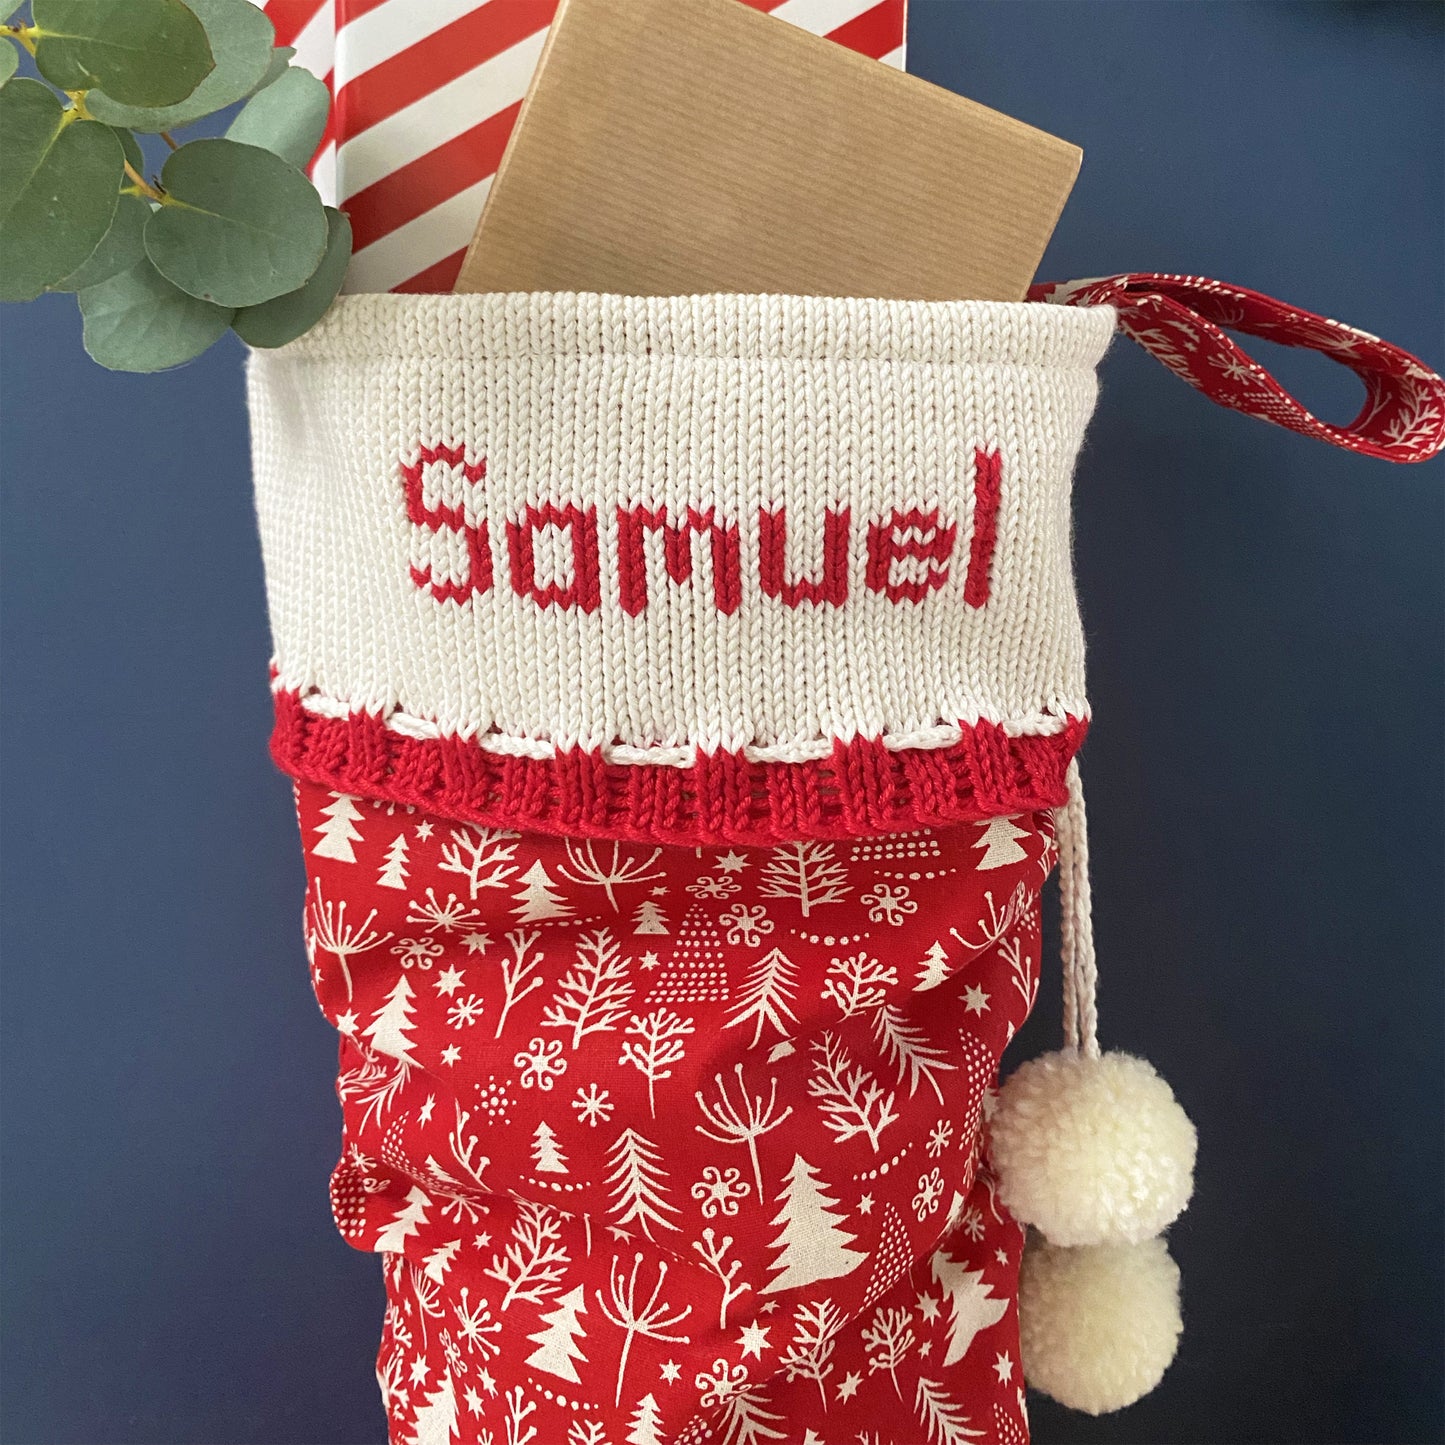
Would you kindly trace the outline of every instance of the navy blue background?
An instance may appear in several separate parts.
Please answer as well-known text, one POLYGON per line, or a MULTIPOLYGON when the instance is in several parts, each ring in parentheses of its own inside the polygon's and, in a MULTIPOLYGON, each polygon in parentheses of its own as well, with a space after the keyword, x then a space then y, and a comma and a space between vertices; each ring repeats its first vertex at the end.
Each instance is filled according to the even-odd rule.
MULTIPOLYGON (((336 1154, 333 1038, 310 999, 299 930, 303 876, 287 784, 269 768, 264 597, 250 505, 238 345, 164 378, 111 376, 83 358, 72 302, 56 297, 3 315, 4 586, 3 1439, 16 1445, 327 1445, 384 1439, 371 1368, 382 1304, 376 1260, 349 1252, 330 1225, 325 1179, 336 1154)), ((1106 1041, 1153 1057, 1201 1128, 1198 1197, 1173 1239, 1185 1277, 1187 1332, 1181 1356, 1154 1397, 1098 1423, 1034 1404, 1038 1441, 1421 1442, 1442 1439, 1442 500, 1442 465, 1403 469, 1349 455, 1214 408, 1122 340, 1104 364, 1103 397, 1078 474, 1078 571, 1090 637, 1095 729, 1087 750, 1106 1041)), ((1385 335, 1442 365, 1443 10, 1432 3, 977 3, 913 0, 911 69, 1082 144, 1088 158, 1041 274, 1055 279, 1130 269, 1195 270, 1261 288, 1385 335)), ((1328 416, 1353 416, 1359 388, 1323 362, 1257 347, 1328 416)), ((1021 1048, 1052 1046, 1051 998, 1021 1048)))

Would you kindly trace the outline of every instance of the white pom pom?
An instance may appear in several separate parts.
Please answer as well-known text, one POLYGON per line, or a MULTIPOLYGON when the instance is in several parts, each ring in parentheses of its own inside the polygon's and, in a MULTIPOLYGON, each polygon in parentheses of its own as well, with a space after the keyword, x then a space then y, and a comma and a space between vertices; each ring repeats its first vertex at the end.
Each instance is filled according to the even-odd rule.
POLYGON ((1031 1234, 1022 1265, 1019 1294, 1022 1364, 1027 1382, 1069 1408, 1096 1415, 1128 1406, 1156 1387, 1175 1354, 1182 1325, 1179 1298, 1179 1272, 1162 1239, 1149 1239, 1137 1244, 1066 1248, 1053 1246, 1037 1234, 1031 1234))
POLYGON ((990 1146, 1002 1201, 1018 1219, 1037 1228, 1054 1244, 1072 1246, 1138 1242, 1158 1233, 1180 1215, 1192 1194, 1196 1132, 1167 1085, 1146 1061, 1124 1053, 1110 1053, 1094 1059, 1066 1050, 1026 1062, 1003 1083, 990 1124, 990 1146))

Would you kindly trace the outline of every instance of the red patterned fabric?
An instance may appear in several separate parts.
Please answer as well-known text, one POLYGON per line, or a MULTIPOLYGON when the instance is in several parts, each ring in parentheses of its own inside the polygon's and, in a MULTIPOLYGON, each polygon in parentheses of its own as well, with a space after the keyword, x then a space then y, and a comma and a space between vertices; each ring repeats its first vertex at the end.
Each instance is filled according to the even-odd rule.
POLYGON ((331 1185, 336 1223, 355 1248, 383 1253, 389 1302, 377 1368, 395 1445, 748 1445, 776 1441, 921 1445, 1027 1441, 1015 1300, 1022 1232, 995 1200, 982 1127, 1002 1051, 1027 1015, 1038 988, 1039 889, 1055 858, 1049 813, 851 840, 692 847, 585 841, 482 827, 300 783, 296 795, 310 878, 304 927, 318 1001, 339 1032, 344 1151, 331 1185))
POLYGON ((1035 285, 1028 299, 1077 306, 1112 305, 1118 309, 1118 327, 1181 378, 1218 403, 1334 445, 1393 462, 1427 461, 1445 447, 1445 380, 1408 352, 1369 333, 1249 289, 1198 276, 1151 273, 1126 273, 1103 278, 1035 285), (1343 428, 1319 420, 1284 389, 1277 380, 1224 334, 1225 327, 1283 345, 1318 351, 1354 371, 1367 389, 1365 405, 1353 422, 1343 428))

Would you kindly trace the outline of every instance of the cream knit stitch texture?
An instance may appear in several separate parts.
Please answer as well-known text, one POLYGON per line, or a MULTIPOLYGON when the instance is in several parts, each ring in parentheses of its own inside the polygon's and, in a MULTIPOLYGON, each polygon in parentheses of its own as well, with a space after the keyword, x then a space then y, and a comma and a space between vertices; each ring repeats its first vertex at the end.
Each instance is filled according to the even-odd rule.
POLYGON ((663 298, 562 294, 344 297, 317 330, 278 352, 253 354, 249 379, 257 500, 275 645, 276 686, 319 716, 375 715, 405 737, 466 737, 488 751, 536 757, 582 748, 615 763, 682 766, 717 750, 772 764, 826 757, 838 740, 876 739, 892 750, 948 747, 980 719, 1019 735, 1046 734, 1086 715, 1082 636, 1071 575, 1069 490, 1073 466, 1096 395, 1095 367, 1115 326, 1112 308, 732 295, 663 298))

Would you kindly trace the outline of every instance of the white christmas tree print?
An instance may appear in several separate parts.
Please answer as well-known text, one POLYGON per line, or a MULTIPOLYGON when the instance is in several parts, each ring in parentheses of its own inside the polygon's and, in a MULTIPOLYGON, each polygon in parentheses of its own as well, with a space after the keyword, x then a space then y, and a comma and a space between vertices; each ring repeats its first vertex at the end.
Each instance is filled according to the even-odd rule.
POLYGON ((623 1276, 618 1257, 613 1258, 610 1270, 610 1303, 598 1290, 597 1297, 602 1314, 625 1333, 619 1359, 615 1398, 615 1405, 620 1405, 628 1358, 634 1337, 639 1334, 646 1338, 674 1343, 688 1343, 689 1335, 668 1333, 691 1313, 691 1304, 678 1309, 661 1300, 668 1268, 667 1260, 659 1261, 657 1281, 647 1299, 639 1304, 637 1277, 643 1258, 641 1251, 636 1251, 630 1275, 623 1276))
POLYGON ((661 1430, 661 1411, 653 1394, 649 1393, 641 1397, 629 1423, 629 1432, 625 1438, 624 1445, 663 1445, 661 1430))
POLYGON ((976 850, 983 850, 983 856, 973 865, 980 871, 996 869, 1027 858, 1026 850, 1019 846, 1018 839, 1028 836, 1027 830, 1016 827, 1010 817, 995 817, 987 823, 981 836, 972 846, 976 850))
POLYGON ((416 1043, 406 1035, 416 1026, 412 1017, 413 1005, 413 992, 406 975, 402 974, 371 1022, 363 1032, 375 1050, 409 1064, 413 1062, 411 1052, 416 1043))
POLYGON ((693 1021, 681 1017, 667 1009, 656 1009, 645 1015, 633 1015, 625 1030, 628 1040, 623 1043, 619 1064, 632 1064, 647 1078, 650 1114, 655 1118, 655 1083, 671 1076, 671 1066, 684 1058, 683 1037, 694 1033, 693 1021))
POLYGON ((519 834, 471 825, 452 829, 450 841, 441 848, 438 871, 455 873, 467 877, 470 897, 474 900, 483 889, 502 888, 517 869, 511 862, 520 842, 519 834))
POLYGON ((910 1272, 913 1263, 907 1228, 897 1208, 890 1202, 885 1206, 879 1240, 873 1256, 873 1266, 863 1302, 865 1308, 879 1300, 910 1272))
POLYGON ((568 1173, 565 1157, 559 1145, 554 1130, 544 1121, 540 1121, 534 1133, 532 1148, 532 1156, 537 1173, 568 1173))
POLYGON ((815 840, 805 840, 780 846, 769 851, 769 862, 763 873, 760 888, 761 896, 797 900, 803 917, 808 917, 814 908, 827 904, 841 902, 849 893, 846 868, 835 860, 833 845, 815 840))
POLYGON ((522 886, 513 896, 520 907, 516 910, 518 921, 524 923, 537 922, 568 917, 573 911, 557 892, 543 862, 539 857, 522 876, 522 886))
POLYGON ((957 1066, 946 1061, 943 1052, 929 1042, 921 1027, 908 1019, 900 1009, 890 1004, 879 1009, 874 1016, 874 1035, 883 1058, 895 1064, 897 1071, 897 1082, 901 1083, 906 1072, 909 1078, 909 1098, 913 1097, 920 1081, 926 1081, 941 1105, 945 1100, 934 1074, 955 1070, 957 1066))
POLYGON ((790 1105, 777 1114, 777 1078, 771 1078, 768 1100, 764 1105, 761 1093, 750 1094, 743 1078, 743 1065, 739 1062, 734 1065, 739 1097, 736 1101, 731 1097, 726 1080, 721 1072, 713 1077, 720 1098, 716 1104, 708 1102, 700 1090, 695 1092, 696 1102, 712 1129, 699 1124, 694 1127, 706 1137, 725 1144, 745 1144, 749 1151, 759 1203, 765 1198, 756 1140, 779 1126, 793 1112, 790 1105))
POLYGON ((914 991, 927 991, 947 981, 951 973, 948 955, 941 942, 936 940, 930 947, 922 962, 918 965, 917 980, 914 986, 914 991))
POLYGON ((669 932, 664 915, 659 905, 651 899, 644 899, 638 905, 633 917, 633 935, 665 935, 669 932))
POLYGON ((391 1220, 379 1233, 373 1248, 374 1252, 401 1252, 404 1248, 404 1241, 417 1233, 420 1227, 428 1222, 427 1214, 432 1202, 427 1194, 418 1186, 413 1185, 407 1195, 404 1203, 391 1220))
POLYGON ((422 1266, 423 1273, 438 1285, 444 1283, 446 1274, 453 1264, 461 1243, 460 1239, 454 1239, 443 1244, 429 1254, 425 1259, 422 1266))
POLYGON ((571 1048, 576 1051, 584 1037, 597 1032, 614 1030, 625 1015, 633 990, 630 971, 610 933, 603 929, 584 935, 577 943, 577 960, 562 980, 552 1002, 543 1012, 542 1027, 567 1029, 571 1031, 571 1048))
POLYGON ((649 882, 664 876, 661 870, 652 871, 663 850, 657 847, 644 859, 614 841, 610 846, 610 853, 606 850, 600 851, 595 842, 577 843, 569 840, 565 843, 568 863, 558 869, 562 876, 581 885, 599 887, 603 889, 614 912, 620 911, 620 906, 615 891, 618 887, 649 882))
POLYGON ((903 1307, 880 1308, 876 1312, 871 1323, 863 1332, 861 1338, 866 1350, 870 1374, 885 1370, 889 1372, 899 1399, 903 1400, 902 1389, 897 1377, 897 1367, 911 1355, 915 1344, 910 1311, 903 1307))
POLYGON ((768 1243, 779 1252, 770 1268, 780 1272, 762 1289, 762 1293, 774 1293, 849 1274, 863 1262, 866 1254, 847 1248, 856 1238, 842 1229, 842 1216, 835 1212, 836 1204, 818 1180, 818 1170, 797 1154, 778 1198, 782 1207, 769 1223, 782 1226, 780 1234, 768 1243))
POLYGON ((983 1281, 982 1272, 969 1270, 965 1264, 956 1261, 941 1249, 932 1256, 931 1269, 934 1280, 942 1286, 950 1304, 949 1342, 943 1362, 945 1368, 964 1356, 977 1334, 999 1322, 1007 1311, 1008 1300, 993 1297, 990 1286, 983 1281))
POLYGON ((894 1111, 895 1093, 885 1093, 874 1077, 860 1066, 855 1065, 846 1049, 834 1034, 826 1032, 810 1046, 815 1055, 814 1072, 807 1085, 809 1094, 820 1101, 820 1109, 825 1125, 843 1143, 862 1134, 877 1153, 881 1132, 899 1116, 894 1111))
POLYGON ((764 1026, 768 1025, 784 1038, 788 1036, 789 1026, 798 1022, 789 1005, 796 995, 796 966, 781 949, 775 947, 755 962, 749 969, 746 982, 732 1014, 726 1021, 725 1027, 737 1026, 755 1019, 755 1029, 749 1047, 756 1047, 761 1040, 764 1026))
POLYGON ((714 1360, 711 1373, 698 1373, 694 1386, 699 1390, 698 1403, 705 1410, 717 1407, 720 1412, 721 1438, 714 1431, 694 1438, 689 1431, 678 1440, 698 1441, 698 1445, 706 1438, 707 1445, 759 1445, 759 1442, 785 1440, 785 1432, 770 1428, 774 1424, 785 1424, 783 1417, 767 1408, 764 1384, 748 1384, 747 1368, 740 1363, 730 1369, 725 1358, 714 1360))
POLYGON ((528 1341, 537 1343, 538 1348, 527 1357, 526 1364, 574 1383, 581 1383, 573 1361, 586 1362, 587 1358, 576 1343, 587 1335, 579 1318, 586 1312, 585 1289, 580 1284, 557 1300, 553 1309, 540 1317, 546 1328, 527 1336, 528 1341))
POLYGON ((311 850, 313 855, 348 862, 356 862, 352 844, 362 840, 362 835, 353 825, 361 820, 362 814, 355 798, 343 793, 331 793, 333 803, 320 811, 327 821, 313 829, 322 836, 311 850))
POLYGON ((378 880, 379 886, 400 890, 405 888, 408 875, 407 863, 408 851, 407 835, 403 832, 398 834, 386 852, 384 865, 380 872, 378 880))
POLYGON ((648 1001, 673 1005, 722 1002, 726 999, 728 988, 727 957, 717 925, 701 904, 694 904, 685 914, 676 937, 670 959, 649 993, 648 1001))
POLYGON ((653 1225, 674 1230, 679 1226, 667 1219, 666 1214, 678 1214, 678 1209, 665 1198, 667 1173, 660 1166, 661 1157, 655 1146, 642 1135, 628 1127, 618 1138, 607 1155, 607 1179, 613 1198, 610 1208, 619 1226, 624 1227, 635 1220, 651 1240, 653 1225))
POLYGON ((983 1432, 968 1428, 968 1419, 961 1407, 951 1400, 941 1385, 921 1376, 918 1381, 915 1396, 915 1406, 926 1427, 928 1445, 963 1445, 966 1441, 983 1438, 983 1432))
POLYGON ((828 1405, 823 1383, 832 1369, 831 1359, 836 1345, 836 1337, 845 1322, 845 1317, 830 1299, 825 1299, 800 1306, 795 1314, 793 1339, 778 1361, 788 1381, 806 1379, 816 1383, 825 1413, 828 1405))
POLYGON ((435 1392, 426 1395, 423 1403, 416 1408, 414 1416, 414 1434, 411 1445, 450 1445, 457 1423, 457 1405, 453 1383, 449 1373, 444 1373, 435 1392))
POLYGON ((601 1422, 593 1421, 573 1420, 568 1428, 567 1445, 609 1445, 606 1429, 601 1422))
POLYGON ((897 983, 896 969, 863 951, 853 955, 832 958, 827 971, 829 976, 822 993, 824 999, 835 1004, 844 1019, 880 1005, 887 996, 887 989, 897 983))
POLYGON ((568 1252, 561 1242, 561 1214, 544 1203, 518 1199, 516 1217, 510 1239, 502 1253, 495 1255, 483 1273, 507 1287, 498 1308, 504 1310, 517 1301, 539 1304, 556 1293, 569 1260, 568 1252))

